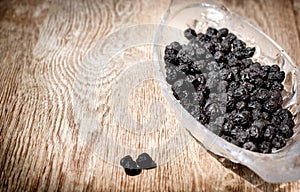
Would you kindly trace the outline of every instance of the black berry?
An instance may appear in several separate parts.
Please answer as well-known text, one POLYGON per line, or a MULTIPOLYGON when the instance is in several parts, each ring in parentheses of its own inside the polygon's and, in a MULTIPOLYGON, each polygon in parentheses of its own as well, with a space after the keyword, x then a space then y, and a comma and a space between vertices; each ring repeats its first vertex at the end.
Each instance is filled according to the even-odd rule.
POLYGON ((193 29, 189 28, 184 31, 184 35, 188 40, 195 39, 193 38, 197 37, 197 35, 195 31, 193 29))
POLYGON ((141 153, 143 154, 140 154, 136 160, 137 163, 140 168, 145 169, 152 169, 157 167, 156 163, 155 163, 149 155, 150 154, 145 153, 141 153))
POLYGON ((126 174, 131 176, 135 176, 140 174, 141 173, 141 169, 137 166, 137 163, 133 160, 131 156, 128 155, 124 157, 120 160, 120 164, 124 169, 126 174))

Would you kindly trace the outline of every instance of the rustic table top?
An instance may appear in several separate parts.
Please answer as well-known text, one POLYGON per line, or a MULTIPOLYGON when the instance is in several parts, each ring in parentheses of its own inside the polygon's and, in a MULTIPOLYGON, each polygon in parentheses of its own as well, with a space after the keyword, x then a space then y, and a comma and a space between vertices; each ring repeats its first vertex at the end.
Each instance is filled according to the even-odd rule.
MULTIPOLYGON (((168 134, 172 134, 171 120, 165 122, 167 130, 154 132, 151 137, 135 136, 113 125, 113 116, 105 103, 109 101, 110 79, 118 70, 107 72, 107 77, 97 89, 100 95, 96 112, 102 116, 103 129, 106 135, 123 147, 113 148, 108 141, 94 140, 85 143, 78 137, 80 126, 76 120, 75 110, 89 110, 86 108, 74 109, 74 97, 80 97, 74 89, 74 82, 85 81, 77 76, 79 70, 86 70, 81 64, 86 54, 102 39, 113 31, 134 25, 146 23, 159 23, 170 1, 139 1, 121 0, 117 1, 49 0, 42 1, 34 0, 15 1, 1 0, 0 6, 0 80, 0 191, 102 191, 110 190, 115 191, 300 191, 300 182, 276 184, 266 183, 246 167, 228 162, 205 151, 197 141, 191 138, 176 156, 168 150, 164 155, 170 154, 170 158, 160 163, 156 169, 148 170, 135 177, 127 176, 122 168, 117 164, 119 156, 108 156, 112 150, 122 149, 124 151, 114 151, 115 154, 124 155, 125 148, 147 149, 147 147, 159 145, 167 140, 168 134)), ((300 0, 277 0, 273 1, 259 0, 224 0, 224 4, 231 10, 248 19, 272 38, 300 65, 300 0)), ((150 103, 160 99, 157 82, 150 81, 134 91, 131 96, 139 98, 133 104, 133 113, 138 118, 153 109, 146 108, 150 103)), ((146 52, 136 49, 136 53, 149 57, 146 52)))

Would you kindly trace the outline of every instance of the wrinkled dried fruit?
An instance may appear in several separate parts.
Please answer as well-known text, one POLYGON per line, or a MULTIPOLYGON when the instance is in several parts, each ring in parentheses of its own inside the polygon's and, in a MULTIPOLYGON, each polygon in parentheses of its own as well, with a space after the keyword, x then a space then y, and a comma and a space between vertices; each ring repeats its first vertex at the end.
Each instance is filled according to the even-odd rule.
POLYGON ((141 173, 141 169, 138 167, 137 163, 133 160, 131 156, 128 155, 124 157, 120 160, 120 164, 124 169, 126 174, 131 176, 135 176, 140 174, 141 173))
POLYGON ((143 154, 140 154, 136 160, 137 163, 140 168, 145 169, 152 169, 156 167, 157 166, 156 164, 149 155, 150 154, 145 153, 141 153, 143 154))

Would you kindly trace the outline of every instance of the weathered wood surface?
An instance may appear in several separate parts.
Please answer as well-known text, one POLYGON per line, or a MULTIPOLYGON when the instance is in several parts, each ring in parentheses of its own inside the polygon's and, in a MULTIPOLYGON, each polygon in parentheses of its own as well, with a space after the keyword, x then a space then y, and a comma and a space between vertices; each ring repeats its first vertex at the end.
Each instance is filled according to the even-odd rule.
MULTIPOLYGON (((75 122, 73 113, 72 102, 74 94, 73 84, 78 70, 82 70, 80 64, 86 53, 100 40, 112 31, 128 26, 144 23, 158 23, 170 2, 164 1, 86 1, 82 0, 46 1, 31 0, 19 1, 1 0, 0 5, 0 133, 0 191, 105 191, 109 190, 116 191, 300 191, 300 182, 277 184, 270 184, 263 181, 251 171, 245 167, 224 161, 206 152, 196 141, 192 140, 177 157, 163 164, 159 165, 156 169, 145 171, 140 176, 132 177, 126 176, 122 168, 103 160, 88 147, 80 142, 78 138, 78 126, 75 122)), ((282 46, 295 61, 300 65, 300 44, 299 39, 300 23, 300 0, 280 0, 276 1, 258 0, 250 0, 231 1, 227 0, 223 3, 230 9, 245 17, 258 26, 282 46)), ((135 93, 139 97, 151 99, 151 95, 161 95, 156 83, 150 81, 135 93)), ((117 136, 121 144, 132 146, 135 142, 114 128, 109 134, 117 136)), ((158 144, 164 135, 158 135, 155 140, 158 144)), ((143 148, 147 145, 146 141, 140 144, 143 148)), ((149 103, 139 102, 146 107, 149 103)), ((148 57, 147 53, 136 51, 148 57)), ((110 129, 109 119, 106 128, 110 129)))

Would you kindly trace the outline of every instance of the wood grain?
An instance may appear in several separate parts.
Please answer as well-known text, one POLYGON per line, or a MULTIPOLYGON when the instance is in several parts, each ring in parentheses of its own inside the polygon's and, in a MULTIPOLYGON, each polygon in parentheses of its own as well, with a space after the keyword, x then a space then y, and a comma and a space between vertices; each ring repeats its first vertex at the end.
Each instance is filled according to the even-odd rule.
POLYGON ((300 36, 300 0, 294 0, 292 1, 293 3, 293 8, 295 16, 296 24, 298 32, 298 36, 300 36))
MULTIPOLYGON (((279 184, 270 184, 263 181, 251 171, 243 166, 234 164, 207 152, 195 140, 191 140, 177 157, 159 166, 153 170, 145 171, 137 177, 130 177, 125 174, 122 168, 103 160, 89 147, 81 143, 78 137, 78 126, 75 121, 72 102, 74 94, 73 84, 76 79, 78 71, 87 70, 81 64, 88 51, 92 49, 98 41, 114 31, 129 26, 145 23, 158 23, 168 6, 169 2, 159 1, 86 1, 82 0, 46 1, 31 0, 19 1, 5 1, 0 1, 0 54, 1 58, 0 75, 0 191, 300 191, 300 182, 295 182, 279 184)), ((253 1, 231 1, 227 0, 223 3, 234 11, 248 19, 258 26, 283 47, 286 51, 299 65, 300 61, 299 24, 299 1, 269 1, 265 0, 253 1)), ((132 93, 132 97, 148 99, 150 103, 161 99, 157 82, 149 81, 141 88, 132 93)), ((107 131, 114 130, 109 133, 118 138, 120 143, 134 145, 128 136, 114 128, 108 117, 105 121, 107 131)), ((151 60, 149 51, 132 50, 133 52, 151 60)), ((149 103, 139 100, 134 105, 142 105, 141 110, 145 107, 143 113, 147 113, 149 103)), ((157 137, 153 137, 159 144, 161 138, 166 137, 167 133, 162 134, 157 137)), ((103 109, 99 107, 98 112, 103 113, 103 109)), ((140 145, 146 147, 146 141, 140 145)), ((100 87, 98 91, 105 92, 100 87)))

